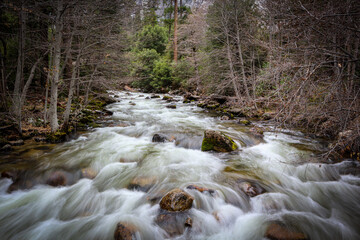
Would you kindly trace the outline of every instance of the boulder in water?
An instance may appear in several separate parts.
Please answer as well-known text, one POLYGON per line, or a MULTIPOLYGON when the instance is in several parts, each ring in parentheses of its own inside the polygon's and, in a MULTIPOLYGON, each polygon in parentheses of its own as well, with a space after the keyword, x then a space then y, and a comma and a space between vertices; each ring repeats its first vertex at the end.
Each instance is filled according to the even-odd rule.
POLYGON ((46 182, 47 184, 55 187, 58 186, 65 186, 67 182, 67 180, 65 174, 61 171, 57 171, 52 173, 46 182))
POLYGON ((178 107, 174 104, 170 104, 172 105, 167 105, 166 108, 175 109, 178 107))
POLYGON ((291 228, 289 228, 281 224, 277 223, 273 223, 269 225, 265 234, 265 237, 270 239, 273 240, 305 240, 309 239, 304 233, 300 232, 297 231, 291 228))
POLYGON ((85 168, 81 169, 81 177, 84 178, 93 179, 97 176, 97 172, 91 168, 85 168))
POLYGON ((162 100, 171 101, 173 100, 173 97, 165 95, 162 99, 162 100))
POLYGON ((153 139, 152 137, 152 142, 166 142, 170 140, 167 138, 168 137, 162 134, 154 134, 153 139))
POLYGON ((153 187, 156 181, 156 178, 154 177, 135 177, 130 183, 128 186, 128 189, 141 191, 146 192, 148 192, 149 191, 151 187, 153 187))
POLYGON ((116 227, 114 234, 114 239, 117 240, 131 240, 136 239, 136 232, 138 232, 136 226, 130 223, 124 222, 119 222, 116 227))
POLYGON ((12 146, 19 146, 24 145, 24 140, 20 139, 21 140, 11 141, 8 143, 12 146))
POLYGON ((235 150, 239 147, 236 144, 231 138, 224 134, 218 131, 208 130, 206 130, 204 136, 204 137, 201 148, 202 151, 208 151, 213 150, 219 152, 230 152, 235 150))
POLYGON ((172 237, 183 234, 186 228, 191 228, 192 226, 192 219, 187 212, 170 212, 161 210, 159 214, 155 220, 156 224, 164 230, 171 237, 172 237))
POLYGON ((160 208, 171 212, 184 211, 189 210, 192 206, 192 205, 194 198, 183 190, 176 188, 178 189, 174 189, 169 192, 161 199, 160 204, 160 208))
POLYGON ((151 98, 160 98, 160 96, 155 94, 151 95, 151 98))
POLYGON ((253 185, 249 182, 241 182, 240 184, 239 182, 239 187, 247 196, 252 197, 256 196, 264 192, 266 192, 261 188, 253 185))

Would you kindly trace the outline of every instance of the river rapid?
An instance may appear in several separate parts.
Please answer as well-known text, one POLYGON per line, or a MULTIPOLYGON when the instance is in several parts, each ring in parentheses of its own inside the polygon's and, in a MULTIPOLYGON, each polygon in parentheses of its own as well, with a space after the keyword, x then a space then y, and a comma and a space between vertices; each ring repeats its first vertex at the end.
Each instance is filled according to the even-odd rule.
POLYGON ((349 161, 331 164, 320 163, 318 156, 326 150, 321 140, 312 139, 297 131, 281 130, 267 124, 263 140, 251 134, 250 128, 233 121, 223 121, 193 104, 184 104, 181 97, 175 97, 177 109, 166 108, 170 103, 160 99, 145 99, 151 95, 139 93, 113 92, 119 102, 106 107, 115 114, 103 120, 103 126, 84 133, 73 140, 57 145, 42 144, 21 146, 16 153, 0 156, 2 165, 23 168, 21 185, 9 193, 8 188, 15 185, 10 178, 0 178, 0 239, 113 239, 115 229, 118 222, 128 222, 137 227, 136 239, 227 239, 250 240, 263 239, 269 225, 274 222, 290 226, 313 240, 318 239, 355 240, 360 238, 360 177, 351 170, 360 164, 349 161), (189 211, 193 224, 182 235, 171 236, 154 222, 159 212, 159 199, 173 188, 181 188, 194 197, 193 207, 189 211), (205 129, 219 130, 233 138, 239 147, 238 151, 227 153, 204 152, 200 150, 205 129), (62 171, 67 178, 66 186, 52 187, 41 179, 47 177, 54 171, 62 171), (264 193, 253 197, 247 196, 238 185, 245 180, 263 189, 264 193), (177 140, 171 142, 153 143, 152 138, 157 132, 177 140), (185 188, 191 184, 215 190, 213 195, 185 188), (146 184, 146 189, 128 187, 136 179, 142 179, 146 184), (97 177, 90 179, 81 177, 81 169, 95 172, 97 177))

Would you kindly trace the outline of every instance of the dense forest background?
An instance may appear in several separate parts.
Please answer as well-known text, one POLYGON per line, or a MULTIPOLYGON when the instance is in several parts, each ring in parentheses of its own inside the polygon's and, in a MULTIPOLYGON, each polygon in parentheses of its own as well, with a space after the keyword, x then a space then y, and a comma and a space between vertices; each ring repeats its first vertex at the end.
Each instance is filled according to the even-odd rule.
POLYGON ((257 117, 268 115, 282 125, 303 127, 308 131, 333 140, 330 151, 347 153, 351 158, 360 152, 360 66, 359 62, 360 16, 360 2, 356 0, 335 1, 251 0, 150 0, 146 1, 108 0, 69 0, 46 1, 19 0, 15 1, 3 1, 0 5, 0 55, 1 81, 0 88, 2 129, 14 126, 21 135, 28 127, 55 133, 62 129, 68 130, 79 115, 94 99, 101 98, 101 93, 109 89, 137 88, 141 91, 209 96, 213 94, 228 96, 232 104, 256 113, 257 117))

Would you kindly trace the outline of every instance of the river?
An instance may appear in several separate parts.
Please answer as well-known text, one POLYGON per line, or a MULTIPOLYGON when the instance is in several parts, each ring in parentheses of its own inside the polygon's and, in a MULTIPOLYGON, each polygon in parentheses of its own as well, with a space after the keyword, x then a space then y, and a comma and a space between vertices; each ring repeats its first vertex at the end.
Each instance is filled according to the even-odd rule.
POLYGON ((115 227, 119 221, 129 222, 136 226, 138 239, 238 239, 243 240, 263 239, 268 225, 276 221, 294 227, 312 239, 342 239, 350 240, 360 239, 360 177, 349 173, 358 163, 348 161, 330 164, 321 163, 318 156, 326 150, 321 140, 310 138, 298 131, 276 129, 271 125, 266 125, 263 139, 253 136, 250 131, 251 126, 244 126, 233 121, 223 121, 193 104, 184 104, 179 96, 176 109, 167 108, 168 103, 160 99, 145 99, 151 95, 139 93, 114 92, 119 102, 109 105, 108 110, 114 112, 113 116, 103 119, 103 126, 81 134, 73 140, 55 145, 38 143, 21 146, 13 154, 1 156, 2 165, 17 166, 22 169, 22 183, 10 193, 6 190, 13 184, 12 179, 0 178, 0 239, 113 239, 115 227), (194 197, 193 206, 189 212, 193 221, 192 228, 177 236, 170 236, 154 222, 159 212, 159 199, 167 192, 175 188, 181 188, 194 197), (200 152, 203 135, 205 129, 219 130, 232 137, 239 146, 239 151, 228 153, 200 152), (62 171, 67 178, 66 186, 57 187, 49 186, 42 179, 54 171, 62 171), (241 181, 253 183, 265 192, 250 198, 238 187, 241 181), (152 138, 157 132, 172 137, 177 141, 162 143, 153 143, 152 138), (147 190, 129 188, 134 179, 141 179, 147 183, 147 190), (191 184, 212 189, 215 194, 208 194, 185 188, 191 184), (96 172, 94 179, 82 178, 80 169, 96 172))

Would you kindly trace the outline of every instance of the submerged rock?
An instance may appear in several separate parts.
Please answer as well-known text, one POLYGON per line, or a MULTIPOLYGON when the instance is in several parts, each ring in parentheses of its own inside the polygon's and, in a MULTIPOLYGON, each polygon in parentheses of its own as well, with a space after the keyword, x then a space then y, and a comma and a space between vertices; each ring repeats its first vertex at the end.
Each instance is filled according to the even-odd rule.
POLYGON ((162 228, 170 237, 172 237, 183 234, 186 228, 191 228, 193 223, 192 219, 189 215, 188 212, 176 212, 160 211, 159 215, 156 217, 155 222, 158 226, 162 228))
POLYGON ((273 223, 269 225, 265 234, 265 237, 270 239, 273 240, 305 240, 309 239, 304 233, 296 231, 296 230, 289 228, 281 224, 277 223, 273 223))
POLYGON ((187 186, 187 189, 196 190, 202 193, 206 192, 210 194, 211 195, 215 194, 215 190, 206 188, 205 187, 201 187, 196 185, 190 184, 192 185, 187 186))
POLYGON ((81 177, 84 178, 93 179, 97 176, 97 172, 91 168, 85 168, 81 169, 81 177))
POLYGON ((67 181, 66 177, 64 173, 60 171, 57 171, 52 173, 46 182, 47 184, 55 187, 58 186, 65 186, 67 182, 67 181))
POLYGON ((132 240, 136 239, 136 232, 138 232, 137 227, 134 225, 130 223, 123 222, 119 222, 116 227, 114 234, 114 239, 117 240, 132 240))
POLYGON ((127 188, 131 190, 136 190, 146 192, 150 190, 154 185, 156 182, 156 178, 154 177, 135 177, 130 183, 127 188))
POLYGON ((234 141, 229 137, 226 135, 218 131, 208 130, 206 130, 204 136, 204 137, 201 148, 202 151, 208 151, 213 150, 219 152, 230 152, 235 150, 239 148, 238 147, 234 141))
POLYGON ((256 186, 252 184, 249 182, 241 182, 240 184, 239 182, 239 187, 247 196, 252 197, 256 196, 265 192, 265 190, 259 186, 256 186))
POLYGON ((9 144, 4 145, 3 147, 1 147, 0 151, 7 152, 7 151, 11 151, 12 150, 12 146, 9 144))
POLYGON ((184 191, 180 189, 174 189, 169 192, 161 199, 160 204, 160 208, 171 212, 184 211, 185 211, 191 208, 194 198, 190 195, 184 191))

